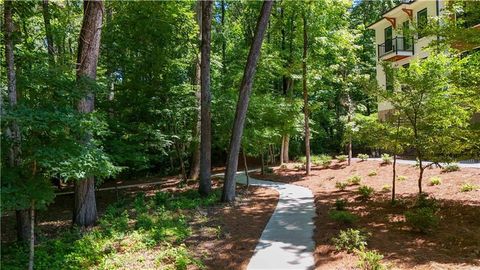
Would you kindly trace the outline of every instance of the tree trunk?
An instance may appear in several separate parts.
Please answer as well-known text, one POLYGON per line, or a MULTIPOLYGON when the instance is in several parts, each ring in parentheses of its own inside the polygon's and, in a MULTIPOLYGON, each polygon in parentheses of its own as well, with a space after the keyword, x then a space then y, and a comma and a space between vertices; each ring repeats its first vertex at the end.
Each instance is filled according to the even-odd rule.
MULTIPOLYGON (((14 44, 12 36, 14 30, 13 19, 13 1, 4 1, 4 9, 5 53, 7 73, 7 81, 8 95, 10 110, 14 110, 17 104, 18 96, 16 85, 16 76, 14 56, 14 44)), ((20 156, 21 150, 20 146, 21 138, 20 127, 16 121, 12 121, 12 124, 6 129, 6 135, 11 139, 12 144, 8 154, 9 162, 9 167, 15 167, 20 165, 21 161, 20 156)), ((28 210, 16 210, 16 221, 17 239, 21 241, 27 241, 31 238, 30 233, 31 220, 28 210)))
POLYGON ((395 197, 396 179, 396 165, 397 157, 396 153, 394 153, 393 158, 392 175, 393 173, 392 182, 392 191, 391 202, 394 203, 395 201, 395 197))
POLYGON ((306 175, 309 175, 311 167, 310 160, 310 140, 309 117, 308 99, 307 78, 307 53, 308 45, 307 24, 307 20, 305 12, 303 15, 303 52, 302 67, 303 75, 302 73, 303 83, 303 87, 304 109, 304 119, 305 141, 306 169, 306 175))
POLYGON ((418 182, 419 194, 423 193, 422 192, 422 184, 423 176, 425 168, 423 166, 423 162, 421 158, 419 158, 420 173, 419 175, 418 182))
MULTIPOLYGON (((35 239, 35 235, 34 231, 35 227, 35 222, 30 222, 30 230, 29 235, 30 233, 29 258, 28 270, 33 270, 34 266, 34 257, 35 239)), ((30 210, 30 220, 34 221, 35 219, 35 201, 32 200, 30 210)))
MULTIPOLYGON (((351 132, 352 132, 350 129, 348 140, 348 166, 352 165, 351 164, 352 154, 352 136, 351 132)), ((351 116, 349 112, 347 119, 347 123, 350 123, 351 121, 351 116)))
POLYGON ((283 160, 284 154, 285 148, 284 150, 285 142, 285 136, 282 136, 281 142, 280 157, 279 156, 280 160, 280 164, 281 166, 284 162, 284 158, 283 160))
POLYGON ((202 1, 202 31, 201 54, 201 146, 200 169, 200 174, 199 193, 203 195, 208 195, 211 191, 211 104, 210 81, 210 61, 211 39, 211 26, 213 1, 207 0, 209 1, 202 1))
POLYGON ((273 1, 264 0, 260 15, 257 23, 256 30, 253 42, 251 45, 240 89, 230 143, 229 152, 225 175, 225 180, 222 195, 222 202, 231 202, 235 200, 235 176, 238 164, 238 158, 240 146, 251 90, 262 43, 265 32, 273 4, 273 1))
MULTIPOLYGON (((104 9, 104 5, 102 1, 84 1, 84 14, 78 46, 77 67, 77 81, 81 81, 86 79, 91 80, 96 80, 97 65, 99 53, 102 23, 104 9)), ((76 181, 75 186, 75 203, 73 219, 74 224, 84 227, 93 226, 97 218, 97 212, 95 194, 95 181, 93 175, 84 179, 76 181)), ((86 94, 77 104, 77 108, 80 113, 88 114, 94 111, 94 101, 95 97, 92 89, 83 89, 86 94)), ((82 143, 89 144, 91 139, 91 134, 87 133, 82 143)))
POLYGON ((177 155, 178 158, 181 171, 182 183, 186 184, 187 182, 187 176, 185 168, 184 163, 182 156, 182 150, 181 152, 180 148, 177 143, 175 143, 175 147, 177 155))
POLYGON ((247 184, 247 189, 249 188, 250 182, 250 181, 248 173, 248 169, 246 155, 244 148, 242 150, 244 166, 244 171, 246 176, 247 184))
POLYGON ((284 146, 283 159, 285 163, 288 163, 289 161, 289 135, 287 135, 289 134, 285 135, 284 140, 284 146))
POLYGON ((53 42, 53 38, 51 29, 50 18, 49 5, 48 0, 43 0, 42 3, 42 10, 45 28, 46 40, 47 44, 47 48, 49 56, 49 60, 53 63, 55 62, 55 52, 53 42))
MULTIPOLYGON (((193 155, 192 153, 191 164, 189 174, 189 179, 197 180, 199 176, 200 170, 200 151, 201 153, 200 145, 201 123, 201 108, 200 110, 201 102, 201 85, 200 87, 201 79, 201 65, 200 67, 201 57, 200 53, 198 53, 196 58, 195 69, 195 75, 194 84, 196 88, 196 93, 195 91, 197 106, 197 118, 196 123, 193 129, 192 134, 193 140, 192 149, 193 155)), ((198 37, 199 43, 201 43, 202 35, 201 36, 202 26, 202 6, 201 1, 197 1, 196 14, 196 20, 199 27, 199 33, 198 37)))

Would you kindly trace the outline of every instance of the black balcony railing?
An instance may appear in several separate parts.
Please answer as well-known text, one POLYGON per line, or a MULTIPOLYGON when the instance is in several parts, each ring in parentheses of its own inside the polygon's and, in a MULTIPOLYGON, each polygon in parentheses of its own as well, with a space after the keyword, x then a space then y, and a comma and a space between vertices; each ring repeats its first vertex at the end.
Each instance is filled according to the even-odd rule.
POLYGON ((378 45, 378 58, 380 58, 388 54, 394 53, 396 55, 400 52, 410 52, 414 55, 414 40, 412 36, 412 38, 402 37, 397 37, 395 38, 384 41, 386 42, 378 45))

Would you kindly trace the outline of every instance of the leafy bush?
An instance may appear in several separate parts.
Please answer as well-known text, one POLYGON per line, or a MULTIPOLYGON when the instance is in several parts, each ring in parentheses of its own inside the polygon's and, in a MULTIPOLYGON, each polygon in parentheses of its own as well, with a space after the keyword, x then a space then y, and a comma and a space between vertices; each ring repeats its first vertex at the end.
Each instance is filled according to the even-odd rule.
POLYGON ((136 194, 134 201, 134 209, 135 209, 137 213, 143 213, 147 211, 148 209, 147 205, 145 201, 145 194, 144 192, 140 192, 136 194))
POLYGON ((368 176, 372 177, 370 176, 376 176, 377 175, 377 171, 373 170, 374 171, 370 171, 368 174, 368 176))
POLYGON ((305 164, 306 164, 306 156, 302 156, 300 157, 299 157, 297 161, 300 163, 305 164))
POLYGON ((266 167, 265 165, 264 169, 264 173, 268 174, 272 174, 274 172, 273 168, 269 167, 266 167))
POLYGON ((347 160, 348 159, 348 155, 338 155, 340 156, 336 156, 336 157, 339 162, 343 162, 347 160))
POLYGON ((423 193, 419 195, 415 203, 414 207, 419 208, 429 208, 435 211, 438 209, 438 204, 436 199, 435 198, 423 193))
POLYGON ((345 210, 347 203, 347 201, 343 199, 337 199, 335 202, 335 209, 340 211, 345 210))
POLYGON ((362 249, 366 247, 367 245, 367 236, 360 231, 361 230, 351 229, 352 228, 345 230, 341 230, 338 236, 331 239, 337 251, 338 250, 346 250, 347 252, 351 252, 358 249, 362 249))
POLYGON ((156 193, 154 197, 154 201, 157 206, 160 206, 165 205, 171 196, 169 193, 161 191, 160 191, 156 193))
POLYGON ((382 258, 383 260, 383 255, 375 251, 374 251, 357 250, 356 253, 359 258, 358 264, 357 265, 360 269, 365 270, 382 270, 387 269, 386 266, 381 263, 382 258))
POLYGON ((384 192, 388 192, 391 191, 392 187, 391 185, 383 185, 382 188, 383 193, 384 192))
POLYGON ((358 191, 360 195, 361 198, 365 200, 369 199, 373 194, 374 193, 374 189, 372 187, 366 186, 365 185, 360 187, 359 187, 358 191))
POLYGON ((405 176, 401 175, 397 177, 397 180, 400 181, 406 181, 408 178, 405 176))
POLYGON ((462 185, 460 189, 461 192, 468 192, 476 190, 478 187, 478 186, 468 183, 466 183, 462 185))
POLYGON ((359 185, 362 179, 361 176, 357 175, 353 175, 355 176, 352 176, 347 179, 347 183, 350 185, 359 185))
POLYGON ((352 224, 358 220, 358 218, 356 215, 344 210, 333 210, 329 212, 329 217, 334 221, 346 224, 352 224))
POLYGON ((318 166, 327 167, 331 164, 332 160, 332 157, 324 154, 317 156, 312 156, 312 163, 318 166))
POLYGON ((180 270, 186 270, 189 265, 195 265, 200 268, 204 268, 200 261, 194 258, 194 257, 188 250, 184 244, 183 244, 178 247, 172 247, 171 245, 167 245, 166 249, 162 250, 156 260, 158 266, 162 266, 162 270, 166 266, 170 265, 174 266, 175 269, 180 270))
POLYGON ((358 158, 362 161, 364 161, 368 160, 369 156, 368 154, 358 154, 357 157, 358 158))
POLYGON ((151 216, 147 214, 141 214, 136 218, 137 220, 135 226, 138 229, 150 230, 154 225, 154 222, 151 216))
POLYGON ((335 187, 340 190, 342 191, 345 190, 348 185, 348 183, 344 182, 336 182, 335 187))
POLYGON ((440 185, 442 182, 440 177, 433 177, 429 179, 429 185, 431 186, 440 185))
POLYGON ((458 164, 451 163, 453 164, 448 164, 443 167, 442 172, 446 172, 444 173, 458 171, 460 170, 460 168, 458 164))
POLYGON ((287 165, 285 164, 281 164, 280 166, 280 170, 286 170, 287 169, 287 165))
POLYGON ((392 158, 389 154, 385 153, 381 155, 382 163, 385 164, 391 164, 392 162, 392 158))
POLYGON ((429 207, 421 207, 417 208, 405 212, 406 222, 415 230, 417 230, 423 233, 427 233, 434 229, 438 226, 440 218, 436 215, 435 210, 429 207))

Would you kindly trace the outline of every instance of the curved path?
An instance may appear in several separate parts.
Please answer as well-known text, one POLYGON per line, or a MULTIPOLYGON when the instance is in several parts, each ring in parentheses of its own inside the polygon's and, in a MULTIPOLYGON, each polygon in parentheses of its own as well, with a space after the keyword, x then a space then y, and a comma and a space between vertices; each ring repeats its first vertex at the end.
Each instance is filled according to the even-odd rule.
MULTIPOLYGON (((314 269, 314 263, 313 251, 315 246, 313 238, 315 209, 313 194, 309 189, 295 185, 269 181, 259 180, 250 177, 250 185, 267 187, 276 189, 279 193, 279 200, 275 210, 265 228, 257 245, 253 256, 248 265, 248 269, 274 269, 278 270, 287 269, 314 269)), ((246 178, 244 172, 237 174, 237 183, 246 184, 246 178)))

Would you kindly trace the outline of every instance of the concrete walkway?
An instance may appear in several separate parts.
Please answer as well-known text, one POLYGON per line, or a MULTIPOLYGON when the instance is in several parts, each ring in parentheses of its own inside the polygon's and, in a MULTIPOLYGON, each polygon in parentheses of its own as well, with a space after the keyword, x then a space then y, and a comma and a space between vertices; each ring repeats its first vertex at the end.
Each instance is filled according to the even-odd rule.
MULTIPOLYGON (((278 270, 287 269, 314 269, 314 260, 313 253, 315 245, 313 239, 315 208, 313 194, 309 189, 295 185, 254 179, 250 176, 250 185, 267 187, 276 189, 279 193, 279 200, 276 208, 265 228, 257 245, 253 256, 248 265, 248 269, 254 270, 267 269, 274 269, 278 270)), ((246 184, 246 178, 244 173, 238 173, 236 182, 246 184)))
MULTIPOLYGON (((472 163, 474 162, 468 163, 460 161, 452 164, 456 164, 461 168, 475 168, 480 169, 480 163, 472 163)), ((397 163, 399 164, 414 165, 418 164, 416 160, 409 160, 397 159, 397 163)), ((374 161, 382 161, 382 159, 380 158, 370 158, 367 160, 374 161)), ((425 164, 433 163, 431 161, 424 161, 425 164)), ((448 165, 445 163, 441 163, 439 164, 443 166, 448 165)), ((352 160, 354 160, 358 161, 360 159, 356 158, 352 158, 352 160)))

